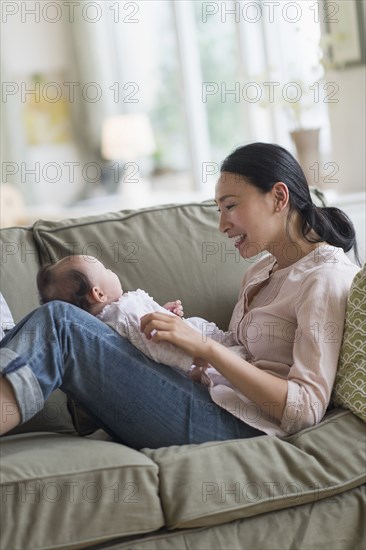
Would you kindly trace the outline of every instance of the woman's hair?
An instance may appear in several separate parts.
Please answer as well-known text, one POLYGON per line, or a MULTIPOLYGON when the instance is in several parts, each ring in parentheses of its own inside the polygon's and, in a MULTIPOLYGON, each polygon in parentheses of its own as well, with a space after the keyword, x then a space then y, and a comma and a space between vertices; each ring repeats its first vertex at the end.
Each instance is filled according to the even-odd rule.
POLYGON ((232 152, 222 163, 220 172, 228 172, 242 176, 252 185, 264 193, 270 192, 275 182, 282 182, 286 184, 289 190, 289 201, 290 207, 287 222, 287 228, 293 210, 299 212, 302 218, 302 225, 301 229, 303 237, 309 242, 315 243, 324 241, 331 245, 342 248, 346 253, 353 248, 356 261, 360 265, 354 227, 348 216, 340 209, 333 207, 318 207, 313 203, 307 181, 303 171, 293 156, 284 148, 275 144, 259 143, 253 143, 248 145, 239 147, 232 152), (315 231, 320 238, 312 238, 308 235, 311 230, 315 231))
POLYGON ((56 264, 50 263, 41 268, 37 275, 37 285, 40 298, 40 303, 43 304, 53 300, 61 300, 73 304, 90 313, 92 308, 92 304, 87 297, 92 288, 92 284, 86 275, 80 271, 75 269, 71 269, 58 271, 56 264))

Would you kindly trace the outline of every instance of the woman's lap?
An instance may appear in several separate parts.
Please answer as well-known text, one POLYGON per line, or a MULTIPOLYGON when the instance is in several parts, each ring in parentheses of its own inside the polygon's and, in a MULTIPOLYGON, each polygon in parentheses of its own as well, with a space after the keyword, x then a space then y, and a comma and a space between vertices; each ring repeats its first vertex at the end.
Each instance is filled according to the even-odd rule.
MULTIPOLYGON (((128 445, 135 448, 148 447, 155 448, 165 446, 249 437, 261 434, 212 402, 207 388, 189 379, 184 373, 152 361, 108 326, 77 308, 61 302, 53 302, 38 309, 8 335, 0 346, 25 358, 28 367, 24 367, 24 362, 14 357, 6 359, 1 367, 16 391, 22 384, 22 372, 26 372, 26 385, 33 386, 35 396, 41 393, 45 400, 55 388, 60 387, 94 415, 104 428, 128 445)), ((29 401, 28 408, 36 406, 29 401)))

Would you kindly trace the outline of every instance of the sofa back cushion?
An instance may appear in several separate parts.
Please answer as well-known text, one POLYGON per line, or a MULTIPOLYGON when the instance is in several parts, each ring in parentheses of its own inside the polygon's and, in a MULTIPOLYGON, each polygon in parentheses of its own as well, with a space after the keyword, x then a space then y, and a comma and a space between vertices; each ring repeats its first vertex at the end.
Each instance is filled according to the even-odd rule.
POLYGON ((366 294, 366 263, 362 269, 355 277, 352 284, 348 298, 344 331, 342 344, 335 383, 332 396, 334 404, 349 409, 366 422, 366 304, 365 300, 366 294))
MULTIPOLYGON (((11 227, 0 230, 1 289, 15 322, 19 321, 28 313, 39 306, 38 294, 36 284, 36 276, 40 267, 39 256, 33 237, 32 228, 20 227, 11 227)), ((66 405, 67 401, 66 395, 60 390, 56 390, 47 400, 43 409, 27 422, 16 427, 10 434, 40 431, 52 431, 64 433, 77 433, 74 427, 71 416, 66 405)))
POLYGON ((36 276, 40 266, 38 254, 33 238, 33 233, 31 228, 19 227, 0 229, 0 235, 1 291, 9 307, 15 322, 19 321, 28 313, 39 306, 36 284, 36 276))
MULTIPOLYGON (((239 290, 241 280, 247 267, 258 258, 243 260, 231 242, 218 231, 218 215, 213 200, 200 203, 165 205, 133 211, 122 211, 59 221, 37 221, 32 228, 22 227, 0 229, 1 271, 1 291, 9 304, 15 323, 39 305, 36 278, 40 265, 70 254, 88 254, 97 257, 118 273, 126 291, 141 287, 161 303, 178 298, 183 299, 186 317, 197 315, 215 321, 223 328, 227 327, 239 290)), ((324 197, 317 189, 311 188, 312 197, 315 204, 324 204, 324 197)))
POLYGON ((212 201, 204 203, 164 206, 135 211, 126 211, 57 222, 38 221, 34 227, 34 237, 38 246, 42 263, 57 260, 69 254, 83 254, 95 256, 119 275, 124 291, 142 288, 161 304, 174 299, 182 299, 186 317, 197 316, 214 321, 222 328, 227 327, 238 295, 241 279, 250 262, 242 259, 232 243, 226 236, 219 233, 217 207, 212 201))

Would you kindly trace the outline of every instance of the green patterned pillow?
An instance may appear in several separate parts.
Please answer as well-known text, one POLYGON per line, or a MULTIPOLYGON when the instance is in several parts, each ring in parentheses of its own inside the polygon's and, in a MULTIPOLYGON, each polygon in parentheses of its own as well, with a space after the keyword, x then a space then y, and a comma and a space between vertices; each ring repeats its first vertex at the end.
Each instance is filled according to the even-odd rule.
POLYGON ((342 344, 335 383, 333 390, 333 401, 336 406, 340 406, 349 409, 366 422, 366 308, 365 304, 366 288, 366 263, 360 272, 356 274, 351 287, 348 299, 347 306, 344 332, 342 344))

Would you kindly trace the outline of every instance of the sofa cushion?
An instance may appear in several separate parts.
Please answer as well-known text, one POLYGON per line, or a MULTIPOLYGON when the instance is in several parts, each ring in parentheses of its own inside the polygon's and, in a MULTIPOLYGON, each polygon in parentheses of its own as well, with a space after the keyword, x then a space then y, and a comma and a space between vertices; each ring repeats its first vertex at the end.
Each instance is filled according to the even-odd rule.
POLYGON ((5 298, 16 323, 20 321, 25 315, 34 309, 39 305, 36 283, 36 276, 40 266, 38 254, 33 238, 33 231, 29 228, 15 227, 0 229, 0 252, 1 274, 1 291, 5 298))
POLYGON ((366 422, 366 309, 365 305, 366 289, 366 263, 360 272, 356 275, 352 284, 348 298, 344 331, 342 344, 335 383, 333 391, 333 401, 335 405, 349 409, 366 422))
POLYGON ((279 510, 207 528, 187 529, 167 532, 163 531, 126 542, 121 540, 102 548, 106 550, 180 550, 185 549, 204 550, 208 549, 253 550, 283 550, 287 549, 318 550, 364 550, 365 535, 364 520, 366 513, 366 501, 364 487, 358 487, 349 491, 315 502, 292 508, 279 510))
POLYGON ((94 255, 119 275, 124 290, 145 289, 159 304, 176 299, 182 300, 186 316, 198 316, 215 321, 220 327, 227 328, 238 294, 241 280, 249 262, 240 257, 232 242, 218 231, 218 216, 216 205, 211 201, 206 203, 162 206, 135 211, 125 211, 56 222, 38 221, 34 227, 34 236, 39 248, 42 263, 62 258, 70 253, 94 255))
MULTIPOLYGON (((219 232, 217 206, 212 200, 199 203, 164 205, 132 211, 122 211, 55 222, 37 221, 33 228, 42 264, 59 259, 70 254, 86 254, 95 256, 118 274, 125 290, 145 289, 160 304, 177 298, 182 299, 186 317, 199 316, 216 323, 223 329, 227 328, 239 291, 241 281, 245 271, 257 258, 244 260, 230 240, 219 232)), ((324 204, 324 197, 317 189, 311 188, 312 198, 316 204, 324 204)))
POLYGON ((365 466, 364 423, 351 412, 337 409, 318 425, 283 439, 275 437, 261 436, 255 438, 222 442, 212 442, 199 445, 175 446, 155 450, 143 449, 144 453, 159 465, 160 493, 167 526, 172 529, 214 525, 275 510, 316 501, 346 491, 365 482, 365 466))
POLYGON ((50 433, 5 436, 1 442, 1 548, 46 549, 90 546, 117 537, 149 532, 159 529, 164 523, 158 492, 158 468, 149 458, 134 450, 115 443, 50 433))

